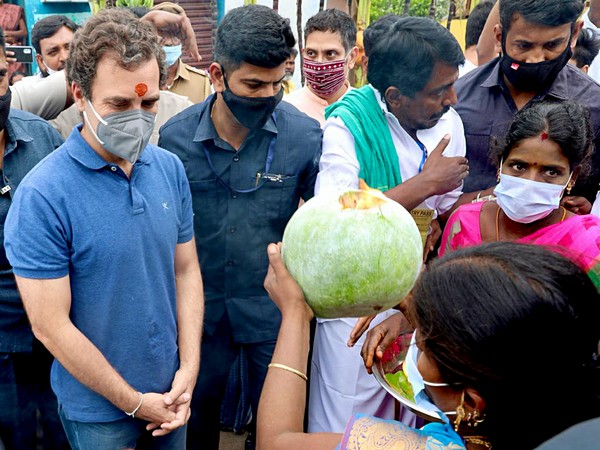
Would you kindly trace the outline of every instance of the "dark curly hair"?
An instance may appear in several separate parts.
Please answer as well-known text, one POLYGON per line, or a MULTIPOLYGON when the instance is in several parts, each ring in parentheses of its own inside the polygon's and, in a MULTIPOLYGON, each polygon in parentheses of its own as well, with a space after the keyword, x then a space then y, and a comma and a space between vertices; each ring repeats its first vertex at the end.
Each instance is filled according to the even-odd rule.
POLYGON ((70 53, 66 66, 66 76, 69 83, 73 82, 80 86, 85 96, 91 98, 91 87, 96 74, 98 62, 105 56, 115 59, 120 66, 128 70, 132 70, 153 59, 157 60, 160 70, 160 87, 166 83, 167 69, 164 52, 159 42, 159 38, 153 26, 139 19, 131 12, 122 8, 110 8, 99 12, 87 20, 82 28, 78 28, 70 47, 70 53))

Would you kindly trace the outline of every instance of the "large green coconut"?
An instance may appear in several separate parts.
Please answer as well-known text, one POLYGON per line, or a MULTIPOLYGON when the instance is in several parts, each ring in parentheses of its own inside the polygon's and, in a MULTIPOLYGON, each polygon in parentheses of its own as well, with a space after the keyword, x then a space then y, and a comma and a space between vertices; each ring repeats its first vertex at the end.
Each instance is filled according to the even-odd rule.
POLYGON ((365 187, 361 190, 352 190, 340 195, 331 193, 321 194, 306 202, 291 218, 284 232, 282 243, 283 258, 287 268, 303 290, 306 299, 317 317, 324 318, 358 317, 374 314, 398 305, 411 289, 421 269, 423 245, 419 231, 412 217, 402 206, 386 197, 381 192, 365 187))

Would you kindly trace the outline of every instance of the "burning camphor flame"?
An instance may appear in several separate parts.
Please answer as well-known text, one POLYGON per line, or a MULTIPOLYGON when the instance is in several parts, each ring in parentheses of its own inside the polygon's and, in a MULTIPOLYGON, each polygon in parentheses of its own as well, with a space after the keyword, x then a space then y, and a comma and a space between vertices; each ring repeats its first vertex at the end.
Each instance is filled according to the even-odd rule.
POLYGON ((385 199, 381 197, 382 193, 378 190, 370 188, 363 179, 359 179, 359 191, 350 191, 343 194, 339 197, 339 201, 342 205, 342 209, 352 209, 363 210, 377 207, 385 203, 385 199))

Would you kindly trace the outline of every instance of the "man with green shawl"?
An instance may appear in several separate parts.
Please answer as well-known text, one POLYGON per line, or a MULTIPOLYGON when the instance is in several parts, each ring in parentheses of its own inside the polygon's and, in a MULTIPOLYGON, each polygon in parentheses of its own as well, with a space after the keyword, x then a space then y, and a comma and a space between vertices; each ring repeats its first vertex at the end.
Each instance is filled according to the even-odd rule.
MULTIPOLYGON (((376 21, 365 32, 365 49, 372 27, 374 40, 368 58, 368 86, 348 92, 342 99, 327 108, 323 140, 323 150, 315 192, 358 188, 359 178, 401 204, 408 210, 419 209, 433 210, 433 216, 441 217, 450 210, 462 192, 462 182, 468 173, 463 126, 458 114, 451 108, 457 101, 453 86, 458 77, 458 67, 465 60, 458 42, 444 27, 429 19, 412 17, 402 17, 388 22, 383 33, 376 21)), ((350 349, 345 343, 358 320, 353 319, 317 320, 311 371, 309 409, 309 431, 341 431, 349 414, 359 412, 387 418, 389 398, 380 386, 364 369, 359 353, 362 344, 350 349)), ((434 220, 426 247, 430 250, 442 232, 434 220)), ((373 323, 377 323, 391 313, 387 311, 378 315, 373 323)))

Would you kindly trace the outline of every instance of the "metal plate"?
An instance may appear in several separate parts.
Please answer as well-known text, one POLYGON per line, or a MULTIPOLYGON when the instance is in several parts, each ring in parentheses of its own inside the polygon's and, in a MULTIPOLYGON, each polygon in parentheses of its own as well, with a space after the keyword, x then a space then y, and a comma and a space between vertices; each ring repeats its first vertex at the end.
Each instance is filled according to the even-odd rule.
POLYGON ((377 380, 384 389, 404 406, 419 416, 427 420, 434 422, 442 422, 438 415, 433 412, 418 405, 389 383, 384 375, 387 373, 395 373, 404 362, 412 334, 405 334, 398 337, 395 343, 386 349, 384 353, 384 358, 380 359, 377 358, 373 366, 373 374, 377 380))

